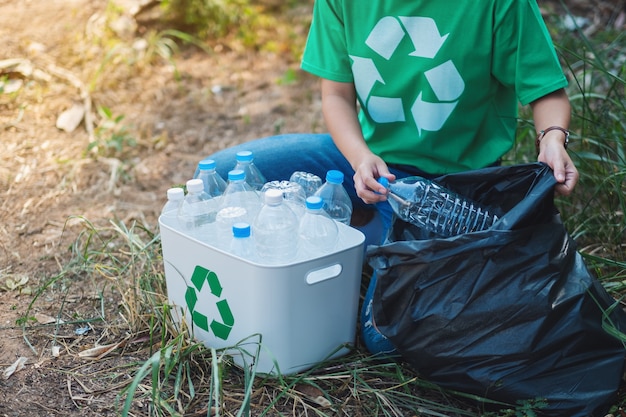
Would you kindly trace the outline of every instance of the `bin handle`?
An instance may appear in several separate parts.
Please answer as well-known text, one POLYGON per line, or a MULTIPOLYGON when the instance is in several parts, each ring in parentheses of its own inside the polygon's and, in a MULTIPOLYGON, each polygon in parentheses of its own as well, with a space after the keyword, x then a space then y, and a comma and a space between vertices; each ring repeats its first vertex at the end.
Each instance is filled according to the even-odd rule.
POLYGON ((305 279, 307 284, 311 285, 334 278, 339 276, 342 272, 343 268, 341 264, 335 264, 326 267, 308 272, 305 279))

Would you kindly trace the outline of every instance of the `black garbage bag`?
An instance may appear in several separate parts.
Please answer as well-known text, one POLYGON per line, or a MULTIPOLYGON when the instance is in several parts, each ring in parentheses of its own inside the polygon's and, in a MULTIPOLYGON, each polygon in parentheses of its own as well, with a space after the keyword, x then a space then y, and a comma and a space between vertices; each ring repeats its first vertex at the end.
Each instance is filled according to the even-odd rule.
POLYGON ((442 387, 512 404, 540 399, 548 404, 537 414, 548 416, 603 416, 615 400, 620 385, 626 352, 623 343, 608 332, 608 327, 623 333, 626 328, 626 314, 587 268, 573 241, 566 231, 553 204, 555 180, 549 166, 540 163, 498 167, 438 177, 436 182, 501 213, 502 217, 488 230, 443 239, 433 238, 413 225, 395 220, 389 240, 383 246, 369 246, 367 256, 378 278, 373 301, 373 313, 378 329, 391 340, 403 358, 424 377, 442 387))

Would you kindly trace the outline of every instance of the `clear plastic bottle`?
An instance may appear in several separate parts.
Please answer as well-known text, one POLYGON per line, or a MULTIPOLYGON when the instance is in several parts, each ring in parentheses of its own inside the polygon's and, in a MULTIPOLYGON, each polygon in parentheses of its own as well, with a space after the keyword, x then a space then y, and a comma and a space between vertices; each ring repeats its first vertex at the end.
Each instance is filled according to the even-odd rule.
POLYGON ((290 262, 296 258, 298 251, 298 233, 299 223, 295 213, 289 207, 285 202, 281 191, 276 189, 270 189, 265 192, 264 197, 264 204, 261 208, 252 225, 252 233, 254 237, 256 252, 259 259, 269 264, 281 264, 290 262))
POLYGON ((242 170, 231 170, 228 174, 228 181, 227 186, 220 200, 220 208, 229 207, 244 207, 252 218, 258 211, 261 205, 259 193, 248 184, 246 180, 246 173, 242 170))
POLYGON ((163 207, 161 213, 162 217, 172 218, 176 218, 177 216, 185 196, 183 188, 179 187, 172 187, 167 190, 167 201, 163 207))
POLYGON ((326 177, 326 181, 315 193, 315 195, 321 197, 324 202, 324 209, 330 217, 349 226, 353 208, 352 203, 343 185, 344 175, 341 171, 335 170, 328 170, 326 177))
POLYGON ((216 171, 216 162, 211 159, 206 159, 199 162, 196 178, 198 178, 202 180, 204 184, 204 191, 212 197, 217 197, 223 194, 226 187, 226 182, 216 171))
POLYGON ((299 223, 299 235, 302 253, 305 257, 322 255, 333 252, 338 240, 338 227, 336 221, 331 218, 323 209, 323 200, 318 196, 311 196, 306 199, 306 210, 299 223))
POLYGON ((246 180, 255 190, 260 191, 264 185, 267 181, 265 177, 254 163, 254 157, 252 151, 241 151, 236 153, 236 161, 235 170, 243 170, 246 175, 246 180))
POLYGON ((297 183, 303 188, 306 197, 313 196, 317 190, 321 187, 323 183, 321 178, 314 174, 302 171, 296 171, 290 177, 289 181, 297 183))
POLYGON ((388 200, 396 215, 402 220, 427 229, 440 236, 447 237, 489 229, 499 218, 493 211, 432 181, 418 176, 413 176, 389 183, 388 179, 381 177, 378 181, 389 190, 388 200))
POLYGON ((290 181, 280 181, 276 180, 265 183, 265 184, 261 190, 261 194, 263 194, 270 189, 277 189, 283 192, 283 197, 289 206, 296 214, 299 218, 304 214, 306 195, 302 187, 297 183, 290 181))
POLYGON ((234 255, 250 261, 254 261, 256 260, 254 243, 251 234, 251 227, 248 223, 242 222, 237 222, 232 227, 232 239, 230 243, 229 251, 234 255))
POLYGON ((216 217, 217 227, 217 240, 222 242, 227 241, 231 234, 233 224, 240 222, 245 222, 250 223, 259 210, 261 203, 259 195, 245 180, 246 176, 245 172, 241 170, 231 170, 228 174, 228 181, 227 186, 220 199, 216 217))
POLYGON ((178 216, 179 222, 183 229, 191 235, 197 238, 205 238, 210 228, 210 224, 214 222, 215 218, 214 199, 204 192, 204 186, 202 180, 198 179, 192 179, 186 182, 187 193, 181 205, 178 216))

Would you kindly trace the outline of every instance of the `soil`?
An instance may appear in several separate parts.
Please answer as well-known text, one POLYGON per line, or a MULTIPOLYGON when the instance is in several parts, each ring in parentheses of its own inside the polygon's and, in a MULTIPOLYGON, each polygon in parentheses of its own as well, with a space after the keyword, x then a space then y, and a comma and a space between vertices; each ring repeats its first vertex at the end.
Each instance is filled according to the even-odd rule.
MULTIPOLYGON (((324 130, 317 80, 298 69, 298 63, 287 45, 279 45, 276 53, 239 47, 235 43, 213 43, 213 54, 192 46, 183 47, 172 62, 155 54, 149 65, 120 65, 115 59, 130 59, 132 53, 108 56, 107 30, 102 23, 107 16, 106 2, 94 0, 0 0, 0 84, 5 90, 0 92, 0 327, 0 369, 4 370, 21 357, 27 357, 26 365, 8 378, 0 378, 0 416, 114 415, 115 384, 125 381, 112 381, 107 390, 89 383, 82 376, 96 374, 108 364, 82 359, 76 353, 106 339, 105 335, 86 337, 78 335, 74 326, 54 335, 65 339, 60 357, 54 357, 50 350, 54 327, 42 328, 37 332, 23 334, 19 321, 27 311, 40 324, 59 313, 61 306, 84 315, 97 311, 107 290, 106 279, 96 276, 85 277, 84 284, 64 287, 57 274, 77 256, 72 246, 88 224, 105 227, 114 219, 129 226, 135 220, 157 233, 157 217, 169 186, 183 183, 192 175, 198 161, 215 150, 279 132, 316 132, 324 130), (91 104, 92 123, 87 117, 73 132, 57 128, 57 117, 75 105, 91 104), (137 143, 126 143, 120 152, 105 146, 115 132, 118 143, 132 136, 137 143), (104 117, 95 112, 98 107, 110 109, 112 122, 104 126, 104 117), (33 306, 29 305, 38 290, 50 285, 33 306), (99 153, 88 147, 92 141, 100 142, 99 153), (18 59, 22 66, 8 66, 8 59, 18 59)), ((146 27, 129 25, 120 20, 119 36, 128 39, 127 45, 146 27)), ((140 0, 118 1, 127 17, 140 0)), ((306 24, 296 20, 292 29, 300 38, 306 37, 306 24)), ((115 366, 147 359, 125 355, 115 366)), ((301 17, 310 15, 310 2, 300 10, 301 17)))
MULTIPOLYGON (((317 80, 300 71, 290 52, 262 52, 238 47, 236 42, 211 45, 213 54, 192 46, 181 46, 173 63, 156 55, 149 65, 115 65, 107 61, 103 22, 106 2, 89 0, 0 0, 0 84, 5 88, 0 97, 0 350, 0 370, 5 370, 20 357, 28 358, 26 366, 7 379, 0 378, 0 416, 112 415, 114 395, 96 395, 97 387, 86 388, 64 374, 70 369, 79 374, 97 372, 98 363, 86 363, 75 355, 79 350, 94 346, 97 340, 75 335, 75 325, 63 332, 65 347, 57 359, 50 354, 53 327, 23 336, 18 320, 29 310, 29 317, 37 317, 37 324, 45 323, 45 317, 57 317, 60 303, 66 303, 66 311, 98 311, 98 291, 106 291, 106 281, 92 276, 82 285, 72 285, 66 294, 55 277, 75 256, 70 249, 89 221, 96 227, 106 227, 112 218, 126 225, 138 222, 157 233, 157 220, 168 186, 183 183, 191 177, 199 160, 214 151, 241 142, 281 132, 319 131, 322 127, 317 80), (71 133, 56 127, 57 118, 74 105, 83 105, 87 96, 91 102, 95 132, 90 135, 87 118, 71 133), (122 152, 88 152, 89 143, 95 140, 103 144, 114 132, 135 138, 136 144, 127 144, 122 152), (98 130, 103 118, 96 113, 98 106, 111 109, 113 120, 121 115, 122 119, 98 130), (33 294, 53 280, 55 284, 29 309, 33 294), (20 59, 22 66, 7 66, 8 59, 20 59), (280 81, 296 76, 296 82, 280 81)), ((140 1, 119 1, 128 16, 140 1)), ((306 27, 295 22, 291 30, 305 38, 306 27)), ((140 25, 122 36, 134 37, 144 29, 140 25)), ((299 11, 307 19, 310 5, 299 11)))

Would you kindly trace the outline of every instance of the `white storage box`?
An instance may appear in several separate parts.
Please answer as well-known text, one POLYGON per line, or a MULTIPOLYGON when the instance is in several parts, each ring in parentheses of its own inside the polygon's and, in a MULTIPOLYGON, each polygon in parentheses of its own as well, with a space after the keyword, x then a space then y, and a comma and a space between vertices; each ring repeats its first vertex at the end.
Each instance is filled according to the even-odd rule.
POLYGON ((340 224, 339 242, 335 251, 331 254, 282 266, 266 266, 241 259, 177 231, 170 219, 159 218, 168 299, 176 312, 176 321, 184 320, 196 339, 208 346, 220 349, 227 348, 237 364, 243 367, 256 366, 256 372, 289 374, 308 369, 325 359, 341 356, 349 352, 345 345, 353 345, 355 340, 363 256, 364 235, 356 229, 340 224))

